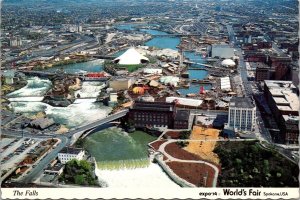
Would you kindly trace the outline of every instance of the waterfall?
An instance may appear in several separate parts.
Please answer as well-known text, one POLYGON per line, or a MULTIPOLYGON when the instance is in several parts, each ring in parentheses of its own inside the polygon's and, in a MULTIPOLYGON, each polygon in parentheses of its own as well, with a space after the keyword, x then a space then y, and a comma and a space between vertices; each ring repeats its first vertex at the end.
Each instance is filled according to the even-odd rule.
POLYGON ((94 97, 96 98, 99 94, 100 91, 105 87, 105 83, 101 82, 97 82, 87 81, 88 82, 83 82, 82 87, 81 89, 75 92, 75 98, 79 94, 81 98, 86 97, 94 97))
POLYGON ((46 79, 41 79, 37 77, 32 77, 27 80, 27 85, 24 87, 20 89, 8 94, 7 96, 12 97, 18 97, 35 96, 39 96, 41 97, 51 88, 52 84, 50 80, 46 79))
MULTIPOLYGON (((45 112, 47 116, 54 119, 56 123, 65 124, 69 128, 83 125, 99 119, 104 118, 111 112, 111 108, 94 103, 95 99, 80 99, 76 100, 74 104, 72 104, 67 107, 54 107, 42 102, 43 96, 52 86, 51 81, 43 79, 36 77, 28 78, 28 82, 26 86, 9 94, 11 103, 9 105, 11 109, 15 112, 20 113, 27 115, 35 114, 39 112, 45 112), (37 96, 35 97, 25 97, 27 96, 37 96)), ((85 97, 96 97, 99 91, 104 87, 104 83, 91 82, 87 82, 83 84, 82 90, 78 91, 85 97)))

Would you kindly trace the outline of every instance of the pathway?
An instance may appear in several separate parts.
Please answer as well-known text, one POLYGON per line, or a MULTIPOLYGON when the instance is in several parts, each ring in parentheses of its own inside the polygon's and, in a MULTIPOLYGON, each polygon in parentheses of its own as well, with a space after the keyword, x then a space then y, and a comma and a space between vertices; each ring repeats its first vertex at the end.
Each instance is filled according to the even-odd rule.
MULTIPOLYGON (((183 162, 190 163, 195 163, 204 164, 209 166, 213 168, 215 172, 214 174, 213 181, 213 187, 216 187, 217 183, 218 173, 219 175, 219 168, 214 165, 210 163, 200 160, 184 160, 176 158, 168 154, 165 150, 165 148, 168 144, 173 143, 179 141, 183 141, 181 140, 171 139, 169 140, 161 145, 160 144, 159 151, 167 157, 169 161, 183 162)), ((187 140, 190 141, 210 141, 208 140, 187 140)))

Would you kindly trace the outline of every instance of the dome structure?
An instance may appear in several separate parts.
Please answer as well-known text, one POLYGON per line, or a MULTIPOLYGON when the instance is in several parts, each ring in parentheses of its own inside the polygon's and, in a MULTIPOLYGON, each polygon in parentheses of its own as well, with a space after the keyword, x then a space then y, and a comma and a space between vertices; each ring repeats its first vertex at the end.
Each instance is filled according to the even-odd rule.
POLYGON ((143 87, 136 87, 134 88, 133 89, 133 93, 136 94, 144 94, 145 91, 143 87))
POLYGON ((236 65, 236 64, 233 60, 229 59, 226 59, 222 61, 221 64, 223 66, 228 67, 232 67, 236 65))

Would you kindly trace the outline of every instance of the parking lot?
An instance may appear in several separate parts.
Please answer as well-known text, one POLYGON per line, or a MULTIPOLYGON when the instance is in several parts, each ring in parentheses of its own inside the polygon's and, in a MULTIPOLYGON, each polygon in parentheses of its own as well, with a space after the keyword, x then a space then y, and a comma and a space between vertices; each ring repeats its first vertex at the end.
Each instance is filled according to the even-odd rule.
POLYGON ((37 139, 31 140, 30 144, 25 142, 26 138, 14 139, 8 138, 4 138, 2 139, 1 140, 1 144, 3 147, 1 146, 2 161, 1 159, 2 170, 3 169, 8 169, 16 167, 18 163, 22 161, 26 156, 29 152, 37 146, 41 140, 42 139, 37 139), (2 145, 4 144, 6 144, 6 145, 2 145), (2 143, 3 140, 3 144, 2 143))

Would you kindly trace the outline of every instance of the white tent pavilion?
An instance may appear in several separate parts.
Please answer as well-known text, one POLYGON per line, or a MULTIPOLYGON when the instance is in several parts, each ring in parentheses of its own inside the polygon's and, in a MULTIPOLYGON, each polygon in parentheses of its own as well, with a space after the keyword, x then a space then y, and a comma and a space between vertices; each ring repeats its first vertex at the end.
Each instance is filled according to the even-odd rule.
POLYGON ((114 59, 113 61, 121 65, 136 65, 138 64, 145 63, 149 62, 149 59, 146 57, 142 55, 137 51, 133 48, 130 48, 120 56, 114 59))

